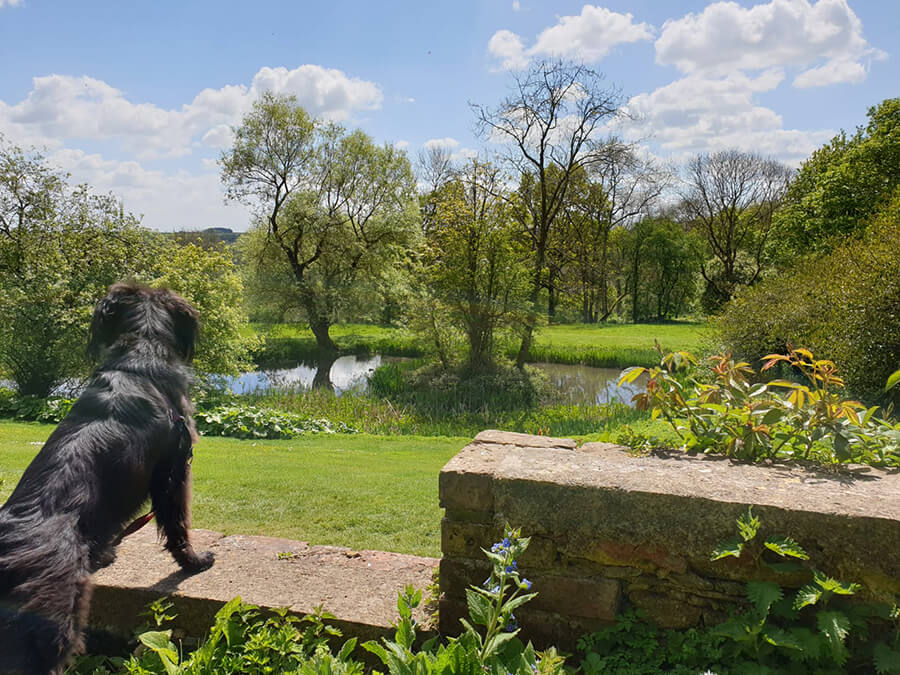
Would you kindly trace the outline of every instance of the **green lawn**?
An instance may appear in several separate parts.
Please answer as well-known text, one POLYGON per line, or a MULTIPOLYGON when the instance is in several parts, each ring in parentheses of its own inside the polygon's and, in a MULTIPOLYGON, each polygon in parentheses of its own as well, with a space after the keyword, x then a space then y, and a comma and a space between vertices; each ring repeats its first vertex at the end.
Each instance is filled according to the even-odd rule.
MULTIPOLYGON (((545 326, 538 330, 532 352, 532 360, 562 363, 580 363, 603 367, 624 367, 632 365, 655 365, 659 358, 654 346, 657 339, 665 351, 682 350, 695 351, 700 350, 704 334, 708 331, 706 323, 681 321, 656 324, 573 324, 545 326)), ((363 324, 337 324, 329 332, 341 348, 350 351, 370 351, 390 355, 420 356, 426 348, 421 339, 408 330, 363 324)), ((251 328, 267 337, 266 359, 276 362, 294 359, 311 358, 315 353, 315 341, 309 328, 294 324, 280 324, 268 325, 254 324, 251 328)), ((513 358, 518 347, 517 343, 508 345, 508 355, 513 358)))
POLYGON ((701 349, 704 336, 708 331, 707 323, 685 322, 669 322, 656 324, 579 324, 553 325, 539 328, 531 354, 532 361, 546 361, 560 363, 581 363, 601 367, 625 367, 635 365, 656 365, 660 359, 654 345, 658 341, 664 351, 686 350, 695 352, 701 349))
MULTIPOLYGON (((249 441, 204 437, 195 447, 193 508, 194 526, 234 534, 263 534, 325 544, 435 556, 440 556, 440 521, 442 513, 438 505, 438 475, 442 466, 465 445, 468 439, 315 434, 287 441, 249 441)), ((6 499, 26 466, 54 426, 0 421, 0 501, 6 499)))

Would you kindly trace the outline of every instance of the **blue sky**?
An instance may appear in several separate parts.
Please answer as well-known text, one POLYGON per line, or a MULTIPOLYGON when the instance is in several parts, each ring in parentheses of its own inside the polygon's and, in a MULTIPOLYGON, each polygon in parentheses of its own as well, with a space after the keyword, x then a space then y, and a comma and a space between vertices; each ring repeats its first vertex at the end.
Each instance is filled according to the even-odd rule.
POLYGON ((296 95, 312 112, 365 130, 378 141, 400 144, 413 156, 426 144, 445 143, 460 157, 493 149, 475 136, 469 102, 493 105, 502 99, 512 71, 546 55, 586 61, 618 88, 641 122, 619 130, 665 161, 676 163, 695 153, 734 147, 770 155, 795 165, 838 130, 863 124, 867 107, 900 93, 895 43, 900 32, 900 2, 893 0, 783 0, 728 2, 649 0, 585 2, 518 0, 423 2, 91 2, 0 0, 0 133, 18 145, 42 147, 49 160, 102 192, 113 191, 148 226, 165 230, 220 225, 245 230, 251 216, 242 206, 223 204, 215 159, 229 141, 229 132, 264 88, 296 95))

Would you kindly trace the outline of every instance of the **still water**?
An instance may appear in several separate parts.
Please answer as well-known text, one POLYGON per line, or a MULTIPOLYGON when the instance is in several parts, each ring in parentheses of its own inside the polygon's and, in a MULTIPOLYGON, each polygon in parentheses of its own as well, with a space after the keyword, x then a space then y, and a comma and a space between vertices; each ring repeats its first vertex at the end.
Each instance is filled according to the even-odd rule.
MULTIPOLYGON (((388 357, 377 355, 360 356, 350 355, 338 357, 331 366, 326 378, 315 363, 302 363, 292 368, 276 369, 246 373, 237 377, 224 379, 226 383, 237 395, 274 388, 290 388, 309 389, 316 383, 329 383, 338 396, 348 391, 365 392, 368 385, 367 377, 376 368, 384 363, 405 361, 402 357, 388 357)), ((544 372, 553 386, 559 391, 563 399, 575 404, 585 403, 600 404, 618 400, 630 404, 631 397, 642 390, 641 379, 636 384, 616 386, 621 373, 621 369, 547 363, 532 364, 544 372)))

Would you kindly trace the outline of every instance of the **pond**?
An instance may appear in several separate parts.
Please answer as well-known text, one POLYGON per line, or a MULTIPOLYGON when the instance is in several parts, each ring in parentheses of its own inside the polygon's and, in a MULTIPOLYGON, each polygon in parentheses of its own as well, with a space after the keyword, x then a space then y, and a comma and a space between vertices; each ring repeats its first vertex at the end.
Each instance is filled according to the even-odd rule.
MULTIPOLYGON (((408 360, 402 357, 389 357, 378 355, 348 355, 337 358, 327 371, 313 362, 304 362, 294 367, 250 372, 231 378, 224 378, 224 382, 237 394, 260 392, 273 388, 293 388, 308 389, 315 385, 330 386, 338 396, 346 392, 365 392, 368 385, 367 377, 376 368, 385 363, 396 363, 408 360)), ((530 364, 542 370, 565 401, 575 404, 602 404, 612 401, 630 403, 632 396, 642 390, 641 382, 629 385, 616 386, 621 373, 620 369, 548 363, 535 363, 530 364)))

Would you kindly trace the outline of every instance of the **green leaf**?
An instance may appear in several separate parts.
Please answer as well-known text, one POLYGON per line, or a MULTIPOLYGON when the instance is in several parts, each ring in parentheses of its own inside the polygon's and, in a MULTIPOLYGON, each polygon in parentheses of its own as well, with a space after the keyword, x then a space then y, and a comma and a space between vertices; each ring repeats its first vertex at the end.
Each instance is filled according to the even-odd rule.
POLYGON ((622 386, 622 384, 627 383, 629 384, 634 382, 641 375, 647 371, 647 369, 643 367, 631 367, 623 371, 618 382, 618 386, 622 386))
POLYGON ((467 603, 469 616, 474 624, 487 626, 490 620, 493 605, 492 600, 477 592, 472 589, 466 589, 467 603))
POLYGON ((891 675, 900 674, 900 653, 883 642, 878 642, 873 649, 873 659, 876 669, 876 673, 882 674, 882 673, 891 675))
POLYGON ((740 534, 746 543, 747 542, 751 541, 756 535, 761 524, 759 518, 752 514, 752 506, 748 508, 747 513, 739 517, 737 523, 740 534))
POLYGON ((492 636, 485 645, 484 652, 486 658, 487 658, 498 652, 503 645, 514 638, 519 631, 518 629, 514 631, 499 633, 492 636))
POLYGON ((759 616, 763 617, 768 615, 771 605, 783 597, 782 590, 779 585, 772 582, 766 582, 752 581, 747 583, 747 595, 757 611, 759 616))
POLYGON ((850 630, 850 622, 847 616, 840 612, 832 611, 821 611, 817 616, 817 624, 819 629, 825 637, 833 658, 839 664, 843 664, 847 657, 847 651, 844 642, 850 630))
POLYGON ((888 377, 887 382, 885 388, 885 392, 891 389, 899 383, 900 383, 900 370, 897 370, 888 377))
POLYGON ((764 543, 765 547, 783 557, 791 557, 803 560, 808 560, 809 556, 804 550, 796 541, 789 537, 780 537, 774 536, 766 539, 764 543))
POLYGON ((721 543, 713 550, 711 560, 718 560, 728 556, 739 558, 744 550, 744 543, 739 537, 735 537, 721 543))
POLYGON ((844 583, 826 575, 817 570, 813 570, 815 583, 821 587, 825 591, 840 595, 852 595, 859 591, 862 587, 859 583, 844 583))
POLYGON ((793 606, 796 611, 808 606, 816 604, 823 594, 819 587, 812 585, 807 585, 798 590, 793 606))

